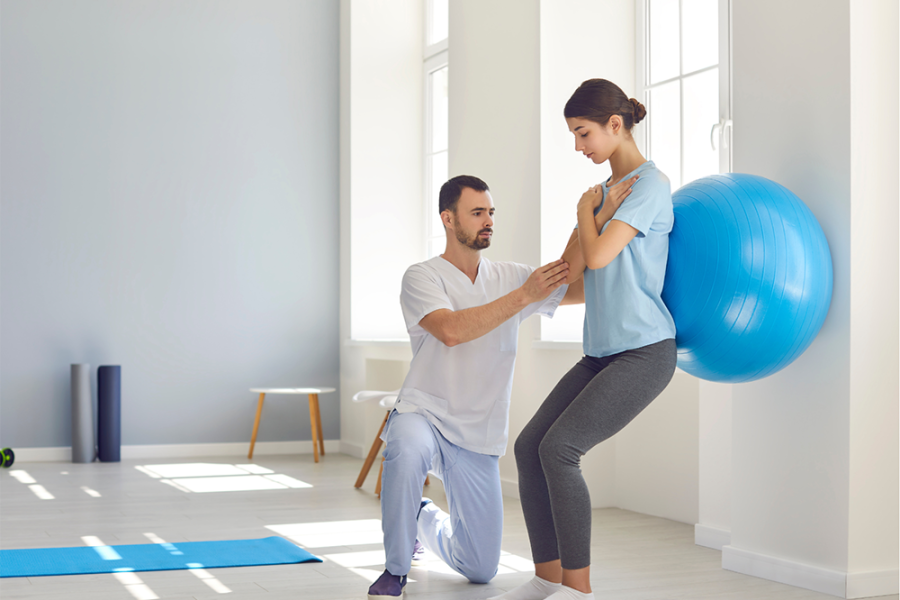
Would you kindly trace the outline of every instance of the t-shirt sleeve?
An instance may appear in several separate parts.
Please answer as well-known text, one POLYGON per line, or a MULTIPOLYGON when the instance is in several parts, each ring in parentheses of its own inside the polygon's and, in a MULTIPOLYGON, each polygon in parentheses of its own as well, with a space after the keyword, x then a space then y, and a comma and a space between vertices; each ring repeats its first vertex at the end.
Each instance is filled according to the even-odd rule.
POLYGON ((403 276, 400 300, 401 307, 408 332, 415 333, 422 318, 436 310, 443 309, 454 310, 448 296, 436 275, 430 272, 419 264, 409 267, 403 276))
MULTIPOLYGON (((534 314, 539 314, 548 318, 552 318, 564 295, 569 285, 564 284, 552 292, 548 297, 541 301, 535 302, 528 305, 519 313, 519 320, 521 321, 534 314)), ((527 265, 517 265, 520 277, 520 287, 527 279, 535 269, 527 265)))
POLYGON ((625 223, 637 229, 641 235, 646 236, 655 220, 660 213, 665 207, 667 198, 671 198, 669 186, 667 180, 651 177, 639 178, 632 188, 632 192, 625 200, 613 216, 611 220, 617 220, 625 223))

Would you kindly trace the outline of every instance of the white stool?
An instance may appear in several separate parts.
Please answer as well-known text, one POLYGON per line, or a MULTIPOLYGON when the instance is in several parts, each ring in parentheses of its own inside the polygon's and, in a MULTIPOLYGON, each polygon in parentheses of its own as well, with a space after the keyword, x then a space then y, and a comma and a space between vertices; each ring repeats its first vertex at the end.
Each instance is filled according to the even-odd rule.
POLYGON ((255 421, 252 434, 248 459, 252 458, 264 401, 266 394, 308 394, 314 458, 314 462, 319 462, 319 454, 325 455, 324 442, 322 431, 321 417, 319 409, 318 394, 334 392, 336 388, 252 388, 251 392, 259 393, 259 397, 255 421))

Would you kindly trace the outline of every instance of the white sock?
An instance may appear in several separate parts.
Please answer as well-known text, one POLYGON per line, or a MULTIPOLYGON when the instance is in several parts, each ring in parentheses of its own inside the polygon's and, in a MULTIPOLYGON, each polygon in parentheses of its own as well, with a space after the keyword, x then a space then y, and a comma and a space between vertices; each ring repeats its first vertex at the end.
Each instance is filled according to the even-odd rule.
POLYGON ((584 593, 567 586, 562 586, 552 595, 547 597, 545 600, 594 600, 594 596, 593 593, 584 593))
POLYGON ((528 582, 500 595, 493 597, 487 600, 544 600, 563 586, 558 583, 552 583, 536 576, 528 582))

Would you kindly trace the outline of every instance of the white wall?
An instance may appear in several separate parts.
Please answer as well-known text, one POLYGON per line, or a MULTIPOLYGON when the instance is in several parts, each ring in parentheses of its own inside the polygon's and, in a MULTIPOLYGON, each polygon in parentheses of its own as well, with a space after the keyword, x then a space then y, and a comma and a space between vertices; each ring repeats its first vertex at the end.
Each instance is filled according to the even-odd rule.
MULTIPOLYGON (((338 11, 329 0, 198 1, 4 0, 0 8, 0 131, 2 215, 0 393, 3 443, 17 448, 69 446, 70 362, 123 365, 122 441, 125 445, 248 442, 256 400, 249 387, 338 384, 338 240, 338 11)), ((308 412, 294 402, 269 400, 259 434, 260 441, 309 439, 308 412)), ((325 438, 338 436, 338 405, 323 395, 322 412, 325 438)))
POLYGON ((795 363, 768 379, 733 387, 733 501, 731 546, 723 552, 723 566, 841 596, 855 595, 856 573, 866 571, 866 592, 897 593, 897 320, 898 250, 894 225, 897 221, 897 15, 895 2, 873 2, 865 9, 852 8, 857 33, 851 36, 851 2, 847 0, 780 2, 773 0, 733 0, 734 168, 777 180, 802 198, 819 220, 830 244, 834 266, 834 292, 830 312, 817 339, 795 363), (863 168, 877 155, 886 162, 883 170, 863 168), (815 27, 797 27, 815 13, 815 27), (881 429, 878 443, 870 440, 881 429), (882 439, 888 450, 878 451, 882 439), (867 315, 878 316, 874 326, 867 315))
POLYGON ((730 542, 732 502, 732 406, 733 384, 725 384, 699 380, 698 435, 699 472, 698 491, 698 523, 695 528, 695 543, 719 550, 730 542))
POLYGON ((848 594, 869 594, 867 571, 896 571, 898 566, 898 452, 898 364, 900 360, 898 337, 898 273, 899 269, 897 232, 899 187, 897 176, 899 160, 898 139, 900 100, 897 93, 900 68, 897 1, 850 2, 850 125, 851 247, 850 424, 849 573, 848 594))

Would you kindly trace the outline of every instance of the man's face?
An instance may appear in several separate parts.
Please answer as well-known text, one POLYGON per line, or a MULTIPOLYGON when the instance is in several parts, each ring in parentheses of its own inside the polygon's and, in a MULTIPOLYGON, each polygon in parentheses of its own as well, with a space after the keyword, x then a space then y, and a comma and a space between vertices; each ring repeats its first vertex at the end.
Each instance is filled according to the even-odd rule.
POLYGON ((490 193, 486 191, 476 191, 467 187, 463 189, 457 204, 455 214, 450 211, 444 211, 441 216, 446 226, 450 227, 459 243, 474 250, 486 249, 490 246, 492 236, 494 207, 490 193))

